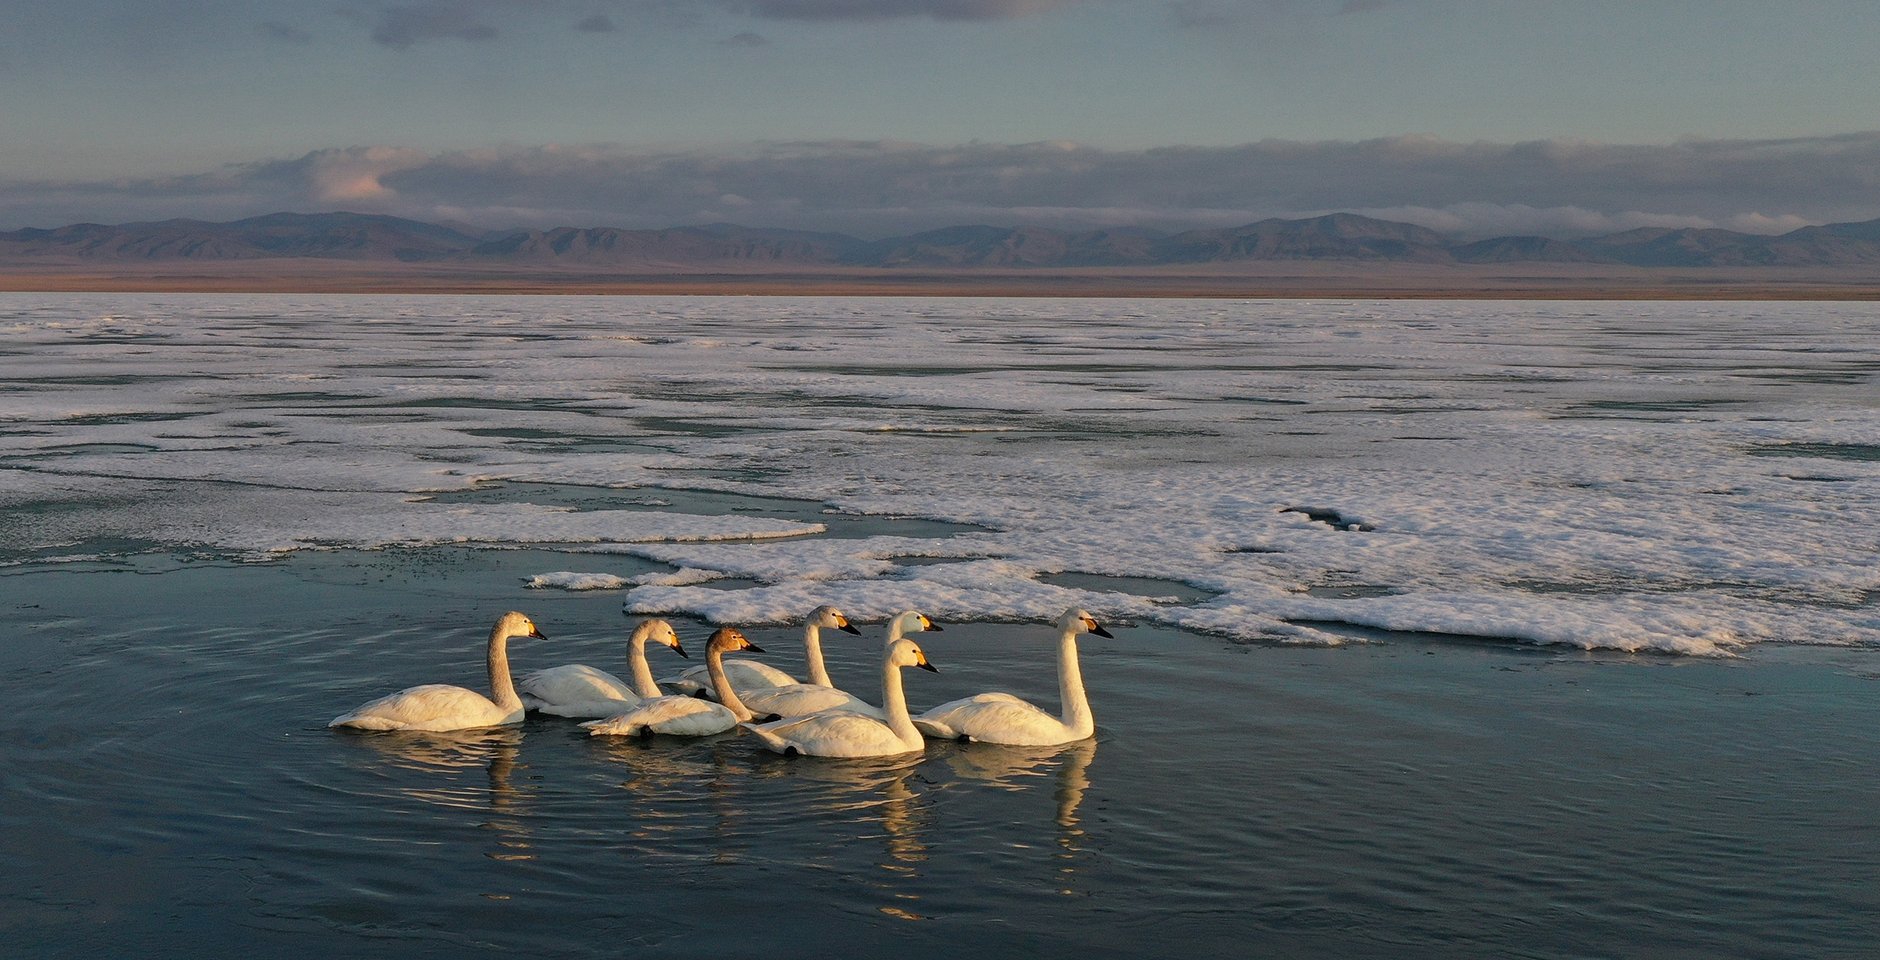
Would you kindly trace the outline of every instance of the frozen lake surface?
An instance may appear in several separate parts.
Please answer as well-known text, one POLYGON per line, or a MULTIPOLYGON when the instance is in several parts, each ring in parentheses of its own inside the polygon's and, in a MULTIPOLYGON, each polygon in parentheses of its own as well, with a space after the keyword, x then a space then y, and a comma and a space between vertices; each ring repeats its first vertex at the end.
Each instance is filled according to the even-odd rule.
POLYGON ((840 946, 927 956, 1004 944, 1047 955, 1134 954, 1432 956, 1856 956, 1876 939, 1880 772, 1880 309, 1865 304, 1293 303, 966 300, 0 295, 0 597, 18 629, 0 657, 5 804, 0 930, 40 955, 202 955, 288 948, 352 956, 460 955, 464 951, 825 954, 840 946), (583 661, 621 672, 627 612, 669 615, 690 644, 712 622, 738 623, 800 673, 793 619, 825 601, 870 624, 868 642, 831 646, 832 672, 866 695, 873 641, 889 613, 915 606, 949 626, 923 643, 942 673, 908 680, 916 706, 999 686, 1054 704, 1046 622, 1071 604, 1089 607, 1118 637, 1083 642, 1100 731, 1095 743, 1044 752, 948 744, 892 764, 791 763, 733 735, 688 744, 599 744, 561 721, 468 738, 356 737, 322 728, 334 713, 411 682, 481 683, 481 636, 497 611, 528 610, 553 639, 513 648, 518 667, 583 661))

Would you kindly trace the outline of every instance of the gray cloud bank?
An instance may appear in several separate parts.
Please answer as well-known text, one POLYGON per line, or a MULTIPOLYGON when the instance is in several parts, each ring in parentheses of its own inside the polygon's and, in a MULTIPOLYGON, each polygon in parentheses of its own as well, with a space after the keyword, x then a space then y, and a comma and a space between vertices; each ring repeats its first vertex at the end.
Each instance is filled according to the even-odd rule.
POLYGON ((573 29, 584 32, 612 32, 617 28, 612 16, 692 19, 714 11, 758 19, 812 22, 862 22, 911 19, 946 21, 1010 20, 1038 15, 1080 0, 531 0, 527 4, 506 0, 354 0, 337 8, 342 16, 367 30, 373 41, 400 51, 430 41, 453 40, 487 41, 496 39, 521 22, 573 17, 573 29))
POLYGON ((488 227, 607 226, 639 228, 710 222, 842 231, 868 237, 967 223, 1069 227, 1136 225, 1175 229, 1344 211, 1422 224, 1459 238, 1531 233, 1567 239, 1641 226, 1709 226, 1776 234, 1807 224, 1880 218, 1880 132, 1777 140, 1693 140, 1661 145, 1621 145, 1559 140, 1504 144, 1401 137, 1351 142, 1266 141, 1227 147, 1180 146, 1121 152, 1068 143, 927 145, 886 142, 773 143, 710 151, 646 152, 619 146, 554 146, 433 153, 389 146, 334 149, 187 176, 102 182, 0 182, 0 228, 186 217, 224 220, 276 211, 358 211, 488 227))

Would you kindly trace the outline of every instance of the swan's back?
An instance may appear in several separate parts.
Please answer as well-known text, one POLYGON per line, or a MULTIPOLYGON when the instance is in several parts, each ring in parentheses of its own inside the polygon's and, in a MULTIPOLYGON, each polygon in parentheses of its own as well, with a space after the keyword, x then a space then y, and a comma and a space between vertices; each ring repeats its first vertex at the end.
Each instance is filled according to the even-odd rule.
POLYGON ((445 731, 517 723, 522 720, 523 710, 505 711, 483 695, 461 687, 441 684, 426 684, 405 689, 369 702, 330 721, 328 726, 365 730, 445 731))
POLYGON ((919 747, 910 748, 882 721, 850 712, 832 712, 759 724, 743 724, 775 752, 825 757, 870 757, 915 752, 919 747))
POLYGON ((717 703, 687 696, 668 696, 643 700, 632 708, 612 716, 582 724, 594 736, 631 736, 653 733, 681 736, 705 736, 732 730, 737 724, 737 717, 727 708, 717 703))
POLYGON ((519 678, 517 690, 526 707, 550 715, 577 718, 600 718, 622 712, 641 701, 630 684, 606 671, 583 664, 569 664, 536 671, 519 678))
POLYGON ((821 712, 840 711, 854 713, 880 720, 886 720, 883 711, 853 695, 835 688, 811 684, 792 684, 785 686, 749 691, 737 690, 738 696, 752 713, 759 716, 774 715, 783 718, 798 717, 821 712))
MULTIPOLYGON (((735 692, 742 696, 747 690, 756 691, 797 684, 797 680, 786 672, 764 663, 747 659, 723 660, 727 679, 735 692)), ((699 665, 687 669, 678 674, 659 679, 660 684, 684 695, 716 697, 711 688, 707 665, 699 665)))
POLYGON ((1014 745, 1048 745, 1066 742, 1071 739, 1069 730, 1061 719, 1024 700, 1008 693, 985 693, 942 704, 912 718, 915 725, 926 736, 944 739, 965 738, 1014 745))

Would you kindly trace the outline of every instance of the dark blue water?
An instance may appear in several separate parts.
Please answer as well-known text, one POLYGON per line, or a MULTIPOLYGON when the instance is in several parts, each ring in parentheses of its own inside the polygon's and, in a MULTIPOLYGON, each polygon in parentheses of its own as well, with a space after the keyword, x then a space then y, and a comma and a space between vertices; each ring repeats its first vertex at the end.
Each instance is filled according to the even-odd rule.
MULTIPOLYGON (((887 955, 1487 957, 1869 957, 1880 932, 1880 652, 1767 646, 1740 660, 1585 654, 1397 635, 1341 649, 1246 645, 1163 629, 1115 625, 1116 639, 1084 638, 1084 663, 1100 726, 1095 742, 1044 750, 936 743, 923 757, 871 762, 785 760, 736 735, 694 741, 604 742, 561 720, 465 736, 355 735, 326 730, 327 718, 374 695, 420 681, 481 685, 481 641, 494 614, 513 606, 533 614, 552 638, 511 648, 519 668, 574 661, 621 669, 626 626, 617 597, 522 590, 521 577, 555 565, 542 551, 427 550, 302 555, 265 565, 176 560, 10 567, 0 578, 0 604, 14 628, 0 650, 0 878, 0 931, 8 956, 774 956, 887 955)), ((1048 627, 952 623, 924 645, 942 673, 908 678, 917 706, 996 686, 1055 703, 1048 627)), ((871 693, 878 623, 860 640, 827 641, 836 678, 871 693)), ((795 630, 750 630, 781 667, 801 669, 795 630)), ((704 627, 677 621, 688 642, 704 627)))

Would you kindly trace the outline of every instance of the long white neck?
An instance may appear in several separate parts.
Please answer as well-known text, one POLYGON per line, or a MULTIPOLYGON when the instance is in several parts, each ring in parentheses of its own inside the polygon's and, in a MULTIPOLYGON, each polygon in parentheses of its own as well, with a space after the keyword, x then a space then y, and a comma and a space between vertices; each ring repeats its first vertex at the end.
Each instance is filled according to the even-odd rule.
POLYGON ((812 621, 806 624, 804 638, 808 676, 808 683, 828 687, 834 686, 827 672, 820 644, 820 629, 816 622, 812 621))
POLYGON ((1094 733, 1094 719, 1081 676, 1076 644, 1077 629, 1067 627, 1059 637, 1058 666, 1062 720, 1075 738, 1082 739, 1094 733))
POLYGON ((662 696, 645 656, 645 645, 652 628, 647 624, 641 624, 630 637, 630 664, 634 689, 640 697, 648 699, 662 696))
POLYGON ((916 747, 924 744, 923 736, 910 718, 905 698, 900 667, 894 665, 890 659, 884 658, 882 681, 883 697, 883 709, 889 728, 904 745, 916 747))
POLYGON ((723 652, 718 650, 707 650, 707 667, 710 680, 719 703, 732 711, 740 722, 753 720, 754 715, 740 700, 728 680, 723 667, 723 652))
POLYGON ((507 635, 500 625, 492 629, 487 648, 487 666, 492 700, 499 708, 509 711, 521 710, 523 705, 515 690, 510 670, 506 649, 507 635))

